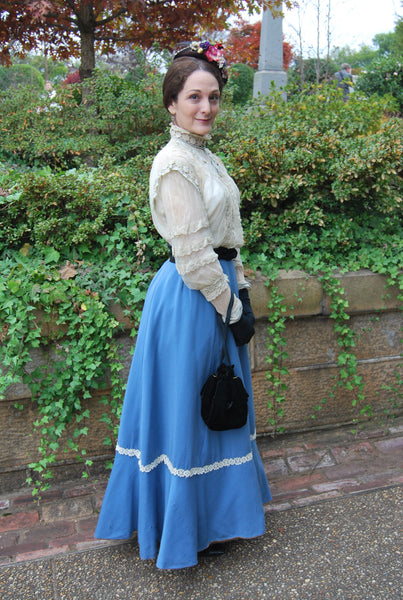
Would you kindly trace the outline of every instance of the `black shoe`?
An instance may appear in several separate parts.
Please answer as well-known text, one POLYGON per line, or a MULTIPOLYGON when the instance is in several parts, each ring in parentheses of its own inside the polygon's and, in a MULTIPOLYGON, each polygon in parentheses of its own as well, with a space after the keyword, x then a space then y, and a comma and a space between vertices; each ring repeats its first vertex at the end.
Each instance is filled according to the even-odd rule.
POLYGON ((223 543, 213 543, 205 549, 199 552, 198 554, 199 556, 210 557, 219 556, 224 554, 226 550, 225 544, 223 543))

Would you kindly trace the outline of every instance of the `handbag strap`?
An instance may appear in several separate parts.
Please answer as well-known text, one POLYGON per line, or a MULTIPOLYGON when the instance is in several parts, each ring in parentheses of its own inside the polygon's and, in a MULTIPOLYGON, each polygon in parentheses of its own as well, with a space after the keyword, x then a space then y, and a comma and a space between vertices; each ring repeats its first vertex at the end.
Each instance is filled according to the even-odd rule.
POLYGON ((227 311, 225 322, 223 322, 221 315, 217 313, 219 323, 222 336, 223 344, 221 356, 221 362, 226 358, 228 366, 230 364, 230 360, 226 342, 227 338, 228 331, 232 308, 234 303, 234 295, 231 291, 231 296, 227 311))

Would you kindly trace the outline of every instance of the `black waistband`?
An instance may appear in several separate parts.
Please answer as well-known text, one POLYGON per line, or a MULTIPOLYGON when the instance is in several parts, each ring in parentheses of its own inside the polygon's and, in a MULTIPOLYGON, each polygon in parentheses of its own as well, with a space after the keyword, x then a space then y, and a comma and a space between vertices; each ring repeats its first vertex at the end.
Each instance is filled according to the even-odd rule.
MULTIPOLYGON (((218 248, 214 248, 215 253, 217 254, 219 259, 229 261, 234 259, 237 255, 237 250, 234 248, 230 248, 220 247, 218 248)), ((170 256, 169 260, 174 263, 175 263, 175 259, 172 253, 172 249, 170 245, 168 245, 170 256)))

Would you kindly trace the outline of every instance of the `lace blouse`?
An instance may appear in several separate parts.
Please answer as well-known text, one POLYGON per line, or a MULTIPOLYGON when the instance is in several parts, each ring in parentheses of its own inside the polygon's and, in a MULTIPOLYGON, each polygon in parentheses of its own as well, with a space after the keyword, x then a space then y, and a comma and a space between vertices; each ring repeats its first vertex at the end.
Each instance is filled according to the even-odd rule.
POLYGON ((194 134, 171 124, 171 140, 155 157, 150 176, 150 200, 153 222, 160 235, 171 245, 177 269, 188 288, 200 290, 207 300, 213 302, 221 296, 226 297, 227 306, 230 293, 227 278, 223 272, 214 248, 223 247, 238 249, 237 256, 234 260, 239 288, 250 286, 245 280, 239 249, 243 244, 243 236, 239 208, 239 191, 235 183, 229 175, 220 159, 209 151, 206 146, 207 137, 194 134))

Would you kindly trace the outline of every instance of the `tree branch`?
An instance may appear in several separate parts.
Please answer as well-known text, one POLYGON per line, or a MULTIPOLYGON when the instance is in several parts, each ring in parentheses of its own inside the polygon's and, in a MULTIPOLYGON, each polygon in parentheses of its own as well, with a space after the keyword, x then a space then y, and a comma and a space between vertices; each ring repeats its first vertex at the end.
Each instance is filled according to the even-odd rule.
MULTIPOLYGON (((56 13, 46 13, 44 16, 45 22, 46 20, 47 19, 58 20, 60 17, 60 15, 56 13)), ((77 24, 77 20, 73 18, 69 17, 63 17, 64 20, 71 23, 76 24, 77 24)))
POLYGON ((122 8, 117 11, 108 17, 105 18, 99 21, 95 21, 97 26, 102 26, 106 24, 127 12, 127 8, 122 8))
POLYGON ((65 1, 67 5, 75 15, 78 20, 79 18, 79 12, 76 8, 76 4, 75 4, 74 0, 65 0, 65 1))

